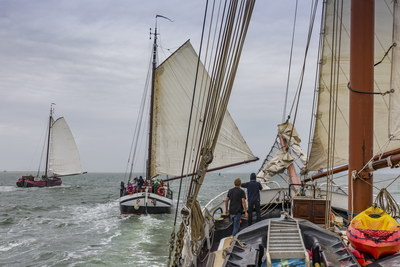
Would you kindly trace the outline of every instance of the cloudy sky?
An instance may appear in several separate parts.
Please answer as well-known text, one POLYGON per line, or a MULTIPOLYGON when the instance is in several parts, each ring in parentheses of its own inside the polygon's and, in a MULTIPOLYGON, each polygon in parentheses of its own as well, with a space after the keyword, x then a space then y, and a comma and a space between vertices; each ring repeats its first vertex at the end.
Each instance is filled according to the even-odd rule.
MULTIPOLYGON (((149 37, 149 28, 154 26, 155 15, 160 14, 172 18, 174 23, 163 20, 159 21, 160 43, 159 57, 161 61, 189 38, 198 50, 205 2, 198 0, 46 0, 0 0, 0 170, 37 170, 50 104, 56 102, 56 116, 65 116, 79 146, 83 168, 89 172, 124 172, 145 81, 151 44, 149 37)), ((236 172, 257 170, 270 147, 276 133, 276 124, 281 121, 288 66, 295 0, 258 0, 253 15, 229 106, 231 114, 255 155, 261 158, 260 162, 230 170, 236 172)), ((303 56, 312 0, 301 0, 299 8, 294 63, 292 71, 291 92, 296 88, 303 56)), ((298 128, 306 147, 311 108, 316 47, 313 45, 311 58, 300 109, 298 128)))

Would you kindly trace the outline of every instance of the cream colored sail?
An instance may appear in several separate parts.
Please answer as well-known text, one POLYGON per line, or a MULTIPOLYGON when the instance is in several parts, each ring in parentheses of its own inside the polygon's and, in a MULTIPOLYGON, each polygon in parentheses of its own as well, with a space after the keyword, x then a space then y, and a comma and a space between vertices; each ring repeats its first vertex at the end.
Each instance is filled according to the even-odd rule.
MULTIPOLYGON (((317 170, 327 168, 330 93, 332 88, 338 87, 337 115, 335 140, 334 161, 335 166, 348 163, 348 135, 349 115, 349 90, 347 86, 349 81, 350 43, 350 0, 343 1, 343 7, 337 9, 343 11, 343 17, 336 19, 342 20, 340 58, 336 59, 340 61, 338 80, 333 67, 337 63, 331 58, 332 50, 332 36, 334 32, 334 3, 338 1, 328 0, 326 6, 325 25, 323 31, 323 53, 320 65, 320 74, 317 111, 316 112, 315 125, 308 165, 308 170, 317 170)), ((395 149, 400 147, 400 142, 395 140, 389 140, 390 134, 395 134, 397 139, 399 133, 399 100, 392 99, 392 107, 396 106, 391 116, 397 123, 391 123, 393 131, 389 133, 389 100, 392 96, 388 94, 384 96, 380 95, 374 95, 374 155, 395 149)), ((375 62, 379 62, 392 44, 393 18, 393 0, 380 0, 375 2, 375 62)), ((392 61, 391 52, 382 62, 374 68, 375 76, 375 92, 385 92, 391 89, 391 75, 392 61)), ((396 93, 400 93, 398 78, 392 82, 396 93)), ((395 64, 394 73, 399 74, 398 64, 395 64)))
POLYGON ((79 174, 83 173, 80 162, 80 158, 78 150, 73 136, 63 116, 52 123, 50 142, 49 157, 49 170, 56 176, 65 176, 70 175, 79 174))
POLYGON ((393 49, 393 62, 392 75, 391 86, 395 91, 390 96, 390 133, 393 139, 399 139, 400 135, 400 74, 400 9, 400 5, 398 1, 395 1, 394 6, 395 6, 394 11, 394 33, 393 35, 394 41, 397 45, 393 49))
MULTIPOLYGON (((161 174, 176 175, 181 175, 185 144, 194 87, 194 83, 198 59, 197 55, 189 41, 184 44, 156 69, 155 76, 154 108, 153 113, 153 139, 152 154, 151 177, 161 174)), ((226 112, 221 130, 218 139, 218 143, 215 149, 213 161, 209 168, 219 167, 248 160, 255 158, 228 112, 226 112)), ((200 92, 200 88, 204 88, 201 83, 210 83, 210 79, 203 65, 200 63, 198 77, 202 77, 198 83, 194 104, 192 124, 198 123, 202 123, 202 119, 199 114, 203 114, 204 103, 200 103, 200 94, 204 94, 208 92, 200 92)), ((185 166, 185 173, 193 171, 190 167, 195 158, 189 156, 194 155, 197 149, 194 145, 199 143, 199 133, 194 133, 191 126, 192 131, 190 134, 188 147, 192 149, 188 151, 188 159, 185 166)))

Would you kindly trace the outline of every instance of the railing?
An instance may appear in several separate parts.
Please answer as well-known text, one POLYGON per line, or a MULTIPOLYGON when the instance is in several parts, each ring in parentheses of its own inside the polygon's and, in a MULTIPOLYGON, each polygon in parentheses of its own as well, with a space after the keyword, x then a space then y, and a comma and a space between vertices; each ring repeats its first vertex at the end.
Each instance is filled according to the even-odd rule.
MULTIPOLYGON (((336 188, 335 192, 338 192, 339 189, 342 193, 346 194, 348 193, 343 190, 344 189, 348 190, 348 187, 346 186, 334 184, 331 185, 333 186, 331 187, 336 188)), ((324 188, 322 187, 326 186, 327 183, 325 182, 320 184, 319 185, 318 187, 320 188, 324 188)))
POLYGON ((228 193, 229 190, 227 190, 223 192, 218 195, 211 200, 206 204, 204 208, 207 209, 208 209, 208 208, 212 203, 223 195, 228 193))
MULTIPOLYGON (((208 209, 209 211, 209 208, 213 202, 214 202, 222 196, 227 194, 229 190, 227 190, 219 194, 208 202, 204 207, 204 209, 208 209)), ((277 185, 278 187, 278 188, 282 186, 277 182, 275 181, 269 181, 267 182, 261 182, 262 185, 266 185, 272 183, 277 185)))

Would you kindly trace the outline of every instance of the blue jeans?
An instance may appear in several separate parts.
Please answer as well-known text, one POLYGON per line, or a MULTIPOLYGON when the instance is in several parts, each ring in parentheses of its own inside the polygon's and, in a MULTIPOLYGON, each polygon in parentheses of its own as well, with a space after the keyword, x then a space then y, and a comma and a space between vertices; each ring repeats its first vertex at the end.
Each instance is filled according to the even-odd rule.
POLYGON ((233 223, 233 227, 232 236, 234 236, 238 233, 240 228, 240 224, 241 214, 233 214, 235 215, 230 215, 230 217, 233 223))

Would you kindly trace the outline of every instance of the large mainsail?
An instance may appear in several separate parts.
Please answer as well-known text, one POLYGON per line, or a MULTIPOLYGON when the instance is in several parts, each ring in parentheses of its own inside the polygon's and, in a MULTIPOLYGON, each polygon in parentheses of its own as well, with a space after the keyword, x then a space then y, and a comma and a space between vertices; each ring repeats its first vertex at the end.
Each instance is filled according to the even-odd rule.
POLYGON ((49 155, 49 170, 56 176, 64 176, 83 173, 80 162, 80 158, 78 150, 73 136, 63 116, 52 123, 51 131, 49 155))
MULTIPOLYGON (((155 102, 153 112, 153 140, 151 166, 151 177, 161 174, 180 175, 182 170, 182 164, 190 112, 193 94, 198 57, 189 40, 175 52, 156 69, 155 76, 155 93, 154 91, 155 102)), ((229 113, 226 112, 216 147, 214 153, 214 158, 210 168, 219 167, 254 159, 255 157, 246 143, 229 113)), ((201 96, 208 93, 204 91, 200 92, 201 88, 209 88, 209 86, 203 86, 210 83, 210 78, 203 65, 200 62, 198 77, 202 77, 196 86, 192 123, 203 123, 203 118, 199 117, 203 112, 205 103, 200 102, 201 96)), ((188 147, 192 148, 187 155, 196 155, 197 147, 193 146, 199 143, 199 133, 193 131, 194 126, 191 129, 188 147)), ((192 171, 189 167, 195 159, 192 158, 186 161, 184 170, 188 172, 192 171)))
POLYGON ((395 89, 394 93, 390 95, 390 120, 389 118, 390 123, 389 127, 390 133, 395 139, 399 139, 400 135, 400 120, 399 116, 400 112, 400 91, 399 93, 400 85, 400 12, 400 5, 398 1, 394 1, 394 25, 393 42, 397 44, 393 49, 392 59, 393 63, 392 72, 391 88, 395 89))
MULTIPOLYGON (((330 108, 330 94, 338 87, 337 108, 337 118, 333 126, 340 130, 335 131, 334 165, 347 164, 348 160, 349 91, 348 87, 349 77, 350 49, 350 0, 340 1, 327 0, 323 33, 323 47, 320 65, 320 75, 318 91, 318 103, 316 109, 315 125, 308 165, 309 170, 327 169, 328 150, 333 148, 328 148, 329 134, 330 108), (339 33, 333 29, 341 21, 341 37, 332 38, 339 33), (335 16, 335 10, 343 10, 342 17, 335 16), (340 45, 332 42, 332 40, 340 40, 340 45), (343 3, 343 7, 338 7, 336 3, 343 3), (332 59, 332 53, 340 56, 332 59), (340 53, 334 50, 340 46, 340 53)), ((374 91, 384 93, 394 88, 394 93, 384 95, 375 95, 374 100, 374 155, 400 148, 400 144, 398 140, 400 136, 399 95, 399 63, 395 64, 392 70, 392 57, 390 52, 383 61, 374 68, 375 76, 375 86, 374 91), (398 78, 391 81, 391 73, 398 78), (389 122, 389 113, 392 108, 391 119, 389 122)), ((393 43, 392 37, 393 25, 393 0, 380 0, 375 2, 375 61, 379 63, 393 43)), ((395 48, 394 62, 399 62, 399 50, 395 48)), ((397 24, 400 19, 396 18, 397 24)))

